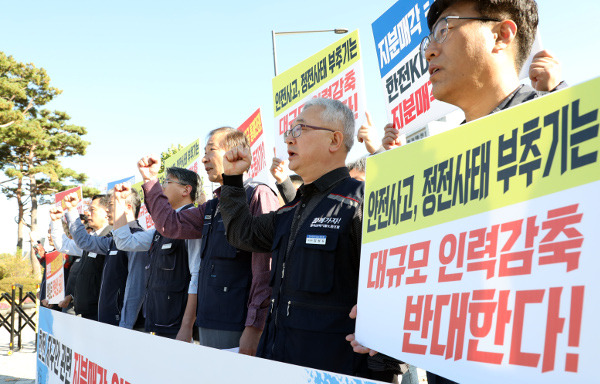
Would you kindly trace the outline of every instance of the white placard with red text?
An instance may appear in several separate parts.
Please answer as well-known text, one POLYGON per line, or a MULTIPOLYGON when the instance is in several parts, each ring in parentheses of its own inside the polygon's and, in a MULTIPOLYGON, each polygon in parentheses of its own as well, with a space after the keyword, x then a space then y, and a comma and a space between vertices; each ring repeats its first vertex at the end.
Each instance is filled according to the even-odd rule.
POLYGON ((340 100, 354 112, 356 122, 355 133, 365 120, 366 103, 364 82, 358 29, 319 52, 279 75, 273 79, 273 88, 275 119, 275 128, 274 137, 277 157, 284 160, 288 158, 287 149, 283 136, 284 132, 289 129, 290 125, 302 110, 305 103, 313 98, 319 97, 340 100))
POLYGON ((40 318, 37 339, 37 384, 88 384, 95 383, 130 384, 163 383, 275 384, 375 384, 375 381, 346 376, 215 349, 113 326, 62 313, 40 307, 40 318))
POLYGON ((594 328, 600 313, 599 249, 600 201, 599 78, 487 117, 455 129, 367 159, 367 180, 365 192, 356 338, 364 345, 460 383, 560 383, 596 380, 600 335, 594 328), (412 164, 406 168, 396 164, 412 164))

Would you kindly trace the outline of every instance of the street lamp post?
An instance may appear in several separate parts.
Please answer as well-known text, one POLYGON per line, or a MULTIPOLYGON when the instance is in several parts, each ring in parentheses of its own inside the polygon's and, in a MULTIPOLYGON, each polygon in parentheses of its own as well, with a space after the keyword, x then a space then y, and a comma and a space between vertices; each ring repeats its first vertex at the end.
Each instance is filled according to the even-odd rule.
POLYGON ((277 62, 276 45, 275 37, 278 35, 286 35, 299 34, 314 33, 329 32, 333 32, 336 34, 343 34, 348 33, 348 29, 344 28, 335 28, 337 29, 319 30, 296 31, 278 32, 272 30, 272 40, 273 50, 274 72, 275 76, 279 75, 278 74, 277 62))

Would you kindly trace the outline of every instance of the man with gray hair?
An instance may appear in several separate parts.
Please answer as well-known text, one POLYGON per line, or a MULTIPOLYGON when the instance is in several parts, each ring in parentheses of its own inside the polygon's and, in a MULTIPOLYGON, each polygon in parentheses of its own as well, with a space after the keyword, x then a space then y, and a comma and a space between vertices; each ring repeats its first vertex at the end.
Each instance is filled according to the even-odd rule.
POLYGON ((355 122, 353 112, 340 101, 318 98, 309 101, 284 135, 289 157, 289 168, 303 178, 304 183, 298 190, 295 199, 275 212, 253 217, 249 211, 244 194, 242 174, 251 162, 251 154, 246 148, 236 147, 225 153, 223 183, 220 204, 228 241, 235 247, 255 252, 272 252, 272 268, 270 282, 272 293, 269 313, 257 355, 264 358, 345 374, 390 381, 393 375, 388 372, 372 372, 367 364, 369 357, 354 353, 344 337, 354 330, 355 322, 347 316, 357 300, 364 188, 364 183, 351 178, 345 161, 354 141, 355 122))
MULTIPOLYGON (((195 309, 195 322, 198 327, 200 345, 223 349, 239 348, 239 353, 255 355, 268 310, 271 291, 268 285, 270 264, 270 252, 247 252, 229 245, 225 236, 225 229, 221 217, 222 209, 219 202, 220 188, 215 190, 213 198, 197 207, 178 212, 174 210, 156 180, 161 159, 154 156, 148 156, 140 160, 138 166, 144 180, 145 202, 154 221, 157 232, 164 236, 177 239, 201 239, 201 260, 198 278, 197 303, 189 302, 195 309)), ((209 132, 202 161, 210 182, 222 184, 223 156, 229 149, 239 146, 250 149, 250 143, 243 133, 231 127, 221 127, 209 132)), ((275 193, 266 185, 247 178, 243 181, 245 198, 255 215, 269 212, 279 207, 275 193)), ((193 323, 186 323, 188 332, 190 340, 193 323)))

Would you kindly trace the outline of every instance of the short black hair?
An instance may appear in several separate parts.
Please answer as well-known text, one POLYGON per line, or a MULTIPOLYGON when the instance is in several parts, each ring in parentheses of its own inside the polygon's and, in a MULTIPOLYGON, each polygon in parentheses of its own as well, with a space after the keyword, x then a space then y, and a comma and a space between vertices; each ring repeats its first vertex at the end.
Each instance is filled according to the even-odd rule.
POLYGON ((461 3, 469 3, 473 4, 476 10, 482 17, 506 19, 509 19, 515 22, 517 26, 516 40, 519 48, 516 57, 515 66, 518 72, 520 71, 527 60, 534 42, 539 20, 538 15, 538 8, 535 0, 436 0, 430 7, 427 18, 428 27, 431 31, 433 26, 443 12, 451 6, 461 3))
POLYGON ((91 200, 92 203, 95 200, 99 199, 99 203, 97 203, 107 211, 109 210, 110 204, 110 195, 104 194, 97 194, 99 195, 94 195, 91 200))
POLYGON ((192 201, 195 202, 198 198, 198 192, 201 184, 201 180, 198 174, 190 170, 184 168, 174 167, 170 167, 166 169, 166 174, 176 178, 179 182, 185 185, 188 185, 192 187, 191 196, 192 201))

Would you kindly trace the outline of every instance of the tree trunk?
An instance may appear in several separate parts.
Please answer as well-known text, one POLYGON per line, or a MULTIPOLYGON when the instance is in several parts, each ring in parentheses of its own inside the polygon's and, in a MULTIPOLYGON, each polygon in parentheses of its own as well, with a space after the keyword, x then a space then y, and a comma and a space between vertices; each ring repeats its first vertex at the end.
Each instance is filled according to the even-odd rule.
POLYGON ((17 201, 18 205, 18 219, 17 217, 18 228, 17 249, 22 249, 23 245, 23 236, 24 218, 23 220, 24 214, 24 207, 22 199, 23 195, 22 187, 23 179, 19 178, 17 181, 17 188, 15 192, 15 197, 17 201))
MULTIPOLYGON (((38 199, 37 183, 34 174, 30 178, 30 187, 31 209, 31 219, 30 232, 37 232, 37 221, 38 199)), ((41 279, 41 267, 39 261, 38 261, 34 251, 35 242, 31 241, 31 248, 30 257, 32 268, 32 272, 37 279, 41 279)))

